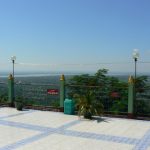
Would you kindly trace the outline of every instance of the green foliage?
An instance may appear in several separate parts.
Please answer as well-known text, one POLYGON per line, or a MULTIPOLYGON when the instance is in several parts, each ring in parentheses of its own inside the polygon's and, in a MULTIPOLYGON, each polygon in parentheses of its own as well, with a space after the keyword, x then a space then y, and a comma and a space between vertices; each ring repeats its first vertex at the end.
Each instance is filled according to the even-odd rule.
POLYGON ((147 88, 148 77, 146 76, 139 76, 141 77, 137 77, 135 81, 136 92, 138 93, 142 93, 145 92, 145 91, 147 88))
POLYGON ((4 103, 5 104, 6 103, 7 105, 8 101, 8 97, 7 94, 4 94, 0 95, 0 103, 4 103))
MULTIPOLYGON (((69 98, 73 98, 73 96, 75 93, 79 95, 83 95, 84 96, 88 94, 86 93, 92 92, 95 97, 94 99, 98 102, 100 102, 103 104, 104 108, 105 111, 109 111, 113 110, 116 111, 120 111, 124 112, 125 111, 127 107, 126 106, 128 98, 128 84, 125 82, 119 80, 118 78, 114 77, 107 76, 108 70, 106 69, 99 69, 95 74, 94 76, 91 76, 87 74, 75 76, 70 80, 68 85, 69 89, 68 96, 69 94, 69 98), (113 97, 113 93, 115 93, 119 96, 117 97, 113 97), (118 107, 120 106, 122 108, 117 108, 118 105, 118 107)), ((83 100, 82 104, 84 102, 83 100)))
POLYGON ((101 101, 97 101, 95 97, 94 93, 93 93, 90 91, 88 92, 84 95, 75 95, 74 98, 76 101, 76 106, 78 111, 78 115, 81 116, 82 114, 85 118, 90 119, 91 119, 93 115, 101 115, 103 111, 103 107, 102 103, 99 102, 101 101))
POLYGON ((98 91, 102 93, 104 93, 106 88, 108 87, 104 85, 107 85, 107 79, 106 75, 107 71, 106 69, 101 69, 99 70, 98 70, 96 74, 93 76, 91 76, 88 74, 79 75, 75 76, 71 79, 70 78, 68 86, 69 88, 69 92, 67 93, 70 99, 71 98, 72 98, 75 93, 79 94, 80 95, 86 95, 87 92, 91 91, 96 94, 97 92, 98 91))
POLYGON ((23 102, 23 97, 20 96, 16 96, 15 99, 16 102, 23 102))
POLYGON ((27 99, 25 100, 24 100, 26 105, 30 105, 33 106, 37 103, 33 100, 27 99))
POLYGON ((126 100, 115 100, 115 101, 112 106, 110 110, 111 111, 115 113, 115 114, 119 114, 121 112, 127 112, 128 106, 128 101, 126 100))
POLYGON ((59 100, 56 100, 52 101, 52 103, 50 105, 57 108, 59 107, 59 100))
POLYGON ((150 102, 149 104, 145 101, 141 100, 137 100, 139 101, 136 101, 136 106, 137 108, 135 113, 138 115, 149 114, 150 116, 150 102))
POLYGON ((150 88, 147 83, 148 83, 148 77, 146 76, 139 76, 141 77, 137 77, 135 81, 136 98, 135 105, 135 114, 138 115, 142 115, 149 114, 150 116, 150 105, 149 100, 150 96, 149 91, 150 93, 150 88))

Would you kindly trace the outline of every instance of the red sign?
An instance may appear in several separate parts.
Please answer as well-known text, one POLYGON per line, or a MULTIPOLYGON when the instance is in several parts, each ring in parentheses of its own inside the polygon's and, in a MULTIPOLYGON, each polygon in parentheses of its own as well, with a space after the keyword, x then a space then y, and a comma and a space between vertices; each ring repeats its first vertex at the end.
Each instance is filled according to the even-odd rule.
POLYGON ((119 98, 120 96, 118 92, 112 92, 111 95, 111 97, 115 98, 119 98))
POLYGON ((47 94, 54 95, 58 95, 59 91, 58 89, 47 89, 47 94))

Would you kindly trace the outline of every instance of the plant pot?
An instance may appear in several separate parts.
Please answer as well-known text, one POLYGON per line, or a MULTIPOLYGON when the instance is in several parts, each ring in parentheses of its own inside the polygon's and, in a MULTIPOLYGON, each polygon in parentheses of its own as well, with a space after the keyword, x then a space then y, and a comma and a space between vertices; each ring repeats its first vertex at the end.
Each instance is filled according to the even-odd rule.
POLYGON ((15 106, 17 110, 21 111, 23 108, 23 103, 21 102, 15 102, 15 106))
POLYGON ((87 119, 92 119, 92 114, 90 112, 86 112, 85 114, 84 112, 84 118, 87 119))

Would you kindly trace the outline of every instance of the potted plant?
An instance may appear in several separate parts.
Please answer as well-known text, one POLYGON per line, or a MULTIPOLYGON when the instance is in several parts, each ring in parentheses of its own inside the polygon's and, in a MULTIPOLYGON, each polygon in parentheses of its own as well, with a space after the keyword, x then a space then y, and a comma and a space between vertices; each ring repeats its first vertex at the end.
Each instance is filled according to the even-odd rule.
POLYGON ((95 94, 91 91, 88 91, 90 92, 86 92, 88 93, 84 95, 75 95, 74 97, 77 102, 76 101, 76 106, 78 110, 78 115, 80 116, 84 116, 84 118, 88 119, 92 119, 92 116, 95 115, 101 115, 103 112, 103 105, 100 101, 95 98, 95 94))
POLYGON ((17 97, 15 101, 15 108, 20 111, 22 111, 24 105, 23 98, 19 97, 17 97))

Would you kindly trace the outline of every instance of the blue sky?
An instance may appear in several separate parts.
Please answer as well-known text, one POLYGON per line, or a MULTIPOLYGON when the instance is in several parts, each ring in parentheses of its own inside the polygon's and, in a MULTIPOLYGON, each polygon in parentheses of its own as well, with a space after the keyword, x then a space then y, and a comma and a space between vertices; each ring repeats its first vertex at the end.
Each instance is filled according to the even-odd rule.
MULTIPOLYGON (((140 61, 149 61, 150 51, 150 8, 149 10, 150 0, 0 0, 0 51, 1 57, 0 62, 1 70, 11 70, 12 67, 9 59, 12 55, 16 55, 17 58, 15 67, 17 71, 28 71, 32 70, 43 71, 94 71, 100 68, 107 68, 112 72, 132 72, 134 67, 132 57, 132 52, 135 48, 139 49, 140 55, 140 61), (104 63, 113 63, 111 64, 102 64, 104 63), (118 64, 113 64, 117 62, 118 64)), ((150 72, 149 68, 150 64, 140 64, 138 66, 138 72, 150 72)))

